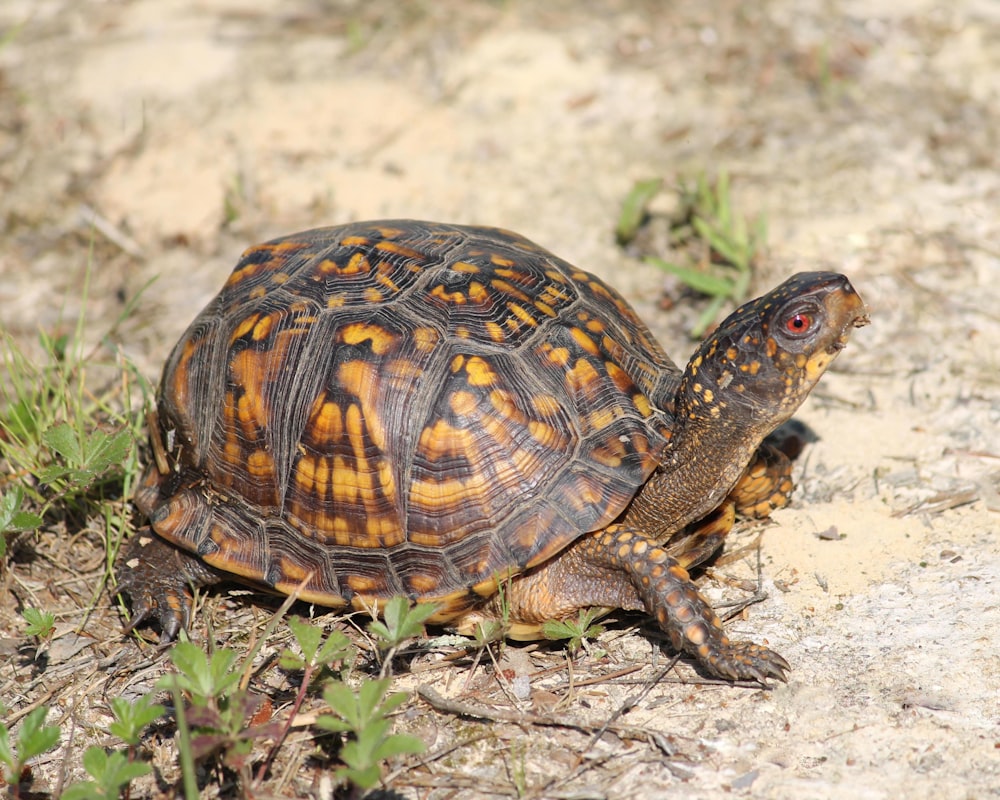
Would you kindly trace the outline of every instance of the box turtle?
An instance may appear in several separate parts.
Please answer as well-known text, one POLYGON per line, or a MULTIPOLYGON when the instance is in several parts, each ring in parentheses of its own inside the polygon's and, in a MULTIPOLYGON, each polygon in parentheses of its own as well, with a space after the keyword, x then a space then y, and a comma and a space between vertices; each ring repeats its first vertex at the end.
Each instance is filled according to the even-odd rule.
POLYGON ((762 440, 793 413, 847 341, 851 328, 867 323, 865 306, 844 275, 824 272, 801 273, 731 314, 698 348, 684 371, 675 366, 627 302, 605 283, 508 230, 411 221, 381 221, 316 229, 247 249, 220 293, 190 325, 165 364, 151 437, 157 458, 143 477, 135 501, 150 523, 127 544, 118 566, 119 589, 132 600, 133 624, 153 617, 168 641, 190 622, 191 589, 234 576, 317 604, 372 609, 396 595, 440 604, 434 619, 470 631, 477 620, 500 616, 499 586, 513 638, 537 637, 542 623, 590 606, 643 610, 709 673, 731 679, 783 678, 789 664, 778 654, 752 643, 731 641, 685 570, 715 552, 738 511, 762 516, 785 501, 791 488, 788 459, 762 440), (686 537, 672 553, 671 537, 686 537))

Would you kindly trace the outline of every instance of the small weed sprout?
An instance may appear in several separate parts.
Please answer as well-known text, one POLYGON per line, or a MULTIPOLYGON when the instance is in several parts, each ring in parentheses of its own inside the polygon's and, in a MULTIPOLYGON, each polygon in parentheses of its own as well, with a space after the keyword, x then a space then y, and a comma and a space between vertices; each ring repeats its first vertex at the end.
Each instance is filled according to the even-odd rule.
POLYGON ((43 641, 50 639, 54 632, 54 615, 49 612, 43 611, 33 608, 25 608, 22 613, 23 618, 27 624, 24 632, 26 636, 33 637, 43 641))
POLYGON ((82 758, 83 767, 92 779, 76 783, 68 787, 61 795, 63 800, 117 800, 122 792, 133 780, 151 773, 151 767, 144 762, 130 761, 126 753, 119 751, 107 752, 100 747, 92 746, 85 751, 82 758))
POLYGON ((267 724, 248 727, 247 722, 263 704, 263 696, 238 687, 242 671, 234 666, 238 654, 227 648, 220 648, 210 656, 189 641, 178 641, 169 655, 178 672, 165 675, 157 684, 157 688, 171 691, 175 697, 185 697, 190 704, 185 708, 177 707, 178 727, 184 726, 190 732, 189 753, 191 761, 197 761, 219 754, 223 765, 239 770, 246 769, 255 738, 273 738, 279 731, 275 724, 267 724))
POLYGON ((594 621, 607 611, 601 608, 581 609, 576 619, 558 620, 549 620, 543 624, 542 632, 546 639, 553 640, 566 640, 568 649, 573 656, 582 648, 588 650, 588 640, 595 638, 604 632, 604 627, 594 621))
POLYGON ((163 705, 154 703, 151 695, 143 695, 134 702, 130 702, 124 698, 118 697, 111 699, 111 710, 115 720, 108 729, 110 733, 123 741, 129 748, 130 758, 134 756, 134 750, 139 744, 142 730, 156 720, 163 716, 165 709, 163 705))
POLYGON ((438 609, 437 604, 417 604, 411 607, 405 597, 398 596, 389 600, 385 605, 383 611, 383 620, 375 619, 368 625, 368 630, 376 639, 379 647, 382 664, 382 677, 384 677, 398 648, 407 640, 422 635, 424 630, 424 624, 438 609))
POLYGON ((44 520, 36 514, 21 509, 25 499, 23 487, 15 484, 0 497, 0 558, 5 557, 7 535, 32 530, 40 526, 44 520))
POLYGON ((374 787, 380 779, 382 761, 399 755, 423 752, 424 746, 420 739, 410 735, 390 733, 390 715, 409 697, 404 693, 394 693, 387 696, 390 680, 386 678, 377 680, 365 679, 357 691, 342 683, 330 682, 324 692, 324 699, 333 713, 318 716, 316 726, 327 730, 348 735, 338 755, 345 764, 336 771, 337 776, 364 790, 374 787))
POLYGON ((0 722, 0 763, 3 767, 3 776, 15 798, 19 797, 19 785, 28 762, 33 758, 53 749, 58 743, 61 729, 57 726, 46 726, 45 722, 49 709, 43 706, 35 709, 26 715, 16 736, 16 747, 12 744, 8 727, 5 723, 0 722))
MULTIPOLYGON (((703 172, 693 182, 682 181, 679 188, 680 210, 671 226, 670 241, 677 249, 690 254, 690 263, 679 263, 654 256, 647 257, 647 262, 674 275, 690 288, 709 297, 710 301, 691 330, 692 337, 701 338, 719 315, 726 303, 740 303, 748 294, 754 263, 766 244, 767 234, 766 218, 761 214, 751 222, 733 211, 728 173, 723 170, 713 182, 703 172)), ((659 190, 662 182, 656 179, 637 182, 624 201, 616 232, 620 244, 632 239, 645 218, 648 204, 659 190)))
POLYGON ((124 741, 128 748, 126 752, 118 751, 107 752, 101 747, 93 746, 84 751, 81 764, 92 779, 70 785, 62 794, 63 800, 115 800, 128 788, 132 781, 151 773, 151 766, 135 759, 135 751, 139 743, 142 730, 165 713, 163 705, 155 704, 149 694, 132 703, 121 697, 111 699, 111 711, 116 720, 108 728, 109 733, 124 741))

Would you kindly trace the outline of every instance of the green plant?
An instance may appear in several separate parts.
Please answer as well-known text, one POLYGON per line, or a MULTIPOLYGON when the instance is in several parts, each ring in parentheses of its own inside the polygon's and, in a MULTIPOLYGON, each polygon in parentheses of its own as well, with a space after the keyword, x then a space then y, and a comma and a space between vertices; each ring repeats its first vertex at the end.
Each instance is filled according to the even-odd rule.
POLYGON ((286 648, 281 655, 279 662, 282 668, 289 670, 303 670, 303 686, 307 686, 317 670, 325 667, 334 662, 341 662, 349 665, 353 663, 356 657, 356 649, 348 637, 340 631, 332 631, 324 640, 322 630, 317 626, 294 616, 287 621, 302 655, 286 648))
POLYGON ((107 360, 109 338, 133 310, 137 294, 93 350, 83 349, 89 271, 84 281, 81 310, 72 333, 56 335, 43 331, 38 334, 38 353, 30 353, 8 333, 0 329, 0 369, 5 377, 0 383, 0 461, 11 479, 0 500, 0 556, 5 555, 7 536, 39 527, 51 512, 80 515, 96 510, 105 517, 109 563, 129 521, 127 513, 111 514, 109 503, 103 502, 106 486, 114 496, 128 496, 139 468, 133 442, 139 435, 142 415, 134 414, 132 390, 137 384, 141 391, 140 404, 151 394, 149 384, 139 376, 133 365, 116 352, 107 360))
POLYGON ((135 779, 150 773, 151 769, 148 764, 135 760, 135 751, 139 743, 141 731, 148 725, 163 715, 165 711, 164 706, 154 703, 150 695, 145 695, 132 702, 120 697, 112 699, 110 705, 115 721, 109 725, 108 731, 127 744, 129 750, 108 752, 94 745, 85 751, 81 763, 91 779, 70 785, 62 794, 63 800, 112 800, 119 797, 135 779))
POLYGON ((207 706, 224 699, 232 688, 240 679, 240 673, 232 668, 237 656, 235 651, 225 648, 218 649, 209 656, 200 647, 189 641, 183 640, 177 642, 170 652, 170 658, 177 671, 164 676, 158 681, 157 688, 170 691, 176 688, 185 693, 192 704, 198 706, 207 706))
POLYGON ((650 202, 661 190, 663 182, 662 177, 637 181, 623 202, 616 227, 616 239, 620 245, 625 245, 633 240, 648 214, 647 209, 650 202))
POLYGON ((254 740, 273 736, 280 732, 274 723, 247 726, 247 722, 260 708, 265 698, 239 686, 242 671, 233 668, 237 657, 233 650, 221 647, 209 656, 199 647, 188 641, 179 641, 173 647, 170 657, 177 671, 162 677, 156 686, 187 700, 187 705, 178 705, 178 725, 186 731, 181 744, 182 755, 187 754, 192 762, 219 755, 222 765, 236 769, 248 768, 254 740))
POLYGON ((388 600, 383 609, 383 620, 375 619, 368 625, 368 630, 377 640, 383 665, 383 676, 389 666, 396 651, 406 640, 422 635, 424 623, 439 609, 436 604, 417 604, 411 607, 405 597, 398 596, 388 600))
POLYGON ((394 693, 386 696, 390 683, 389 679, 372 680, 366 678, 356 692, 344 683, 329 682, 324 692, 324 699, 333 713, 320 715, 315 722, 318 727, 334 732, 348 734, 339 754, 343 764, 335 774, 362 789, 370 789, 378 783, 380 776, 380 765, 382 761, 399 755, 423 752, 424 745, 418 738, 408 735, 391 733, 390 714, 408 699, 406 693, 394 693))
MULTIPOLYGON (((671 223, 670 240, 672 248, 687 256, 683 263, 649 255, 646 261, 674 275, 690 288, 710 298, 690 333, 700 339, 727 303, 739 303, 747 296, 755 260, 767 242, 766 218, 762 214, 751 222, 733 210, 728 174, 723 170, 713 182, 702 172, 694 181, 682 180, 679 185, 680 209, 671 223)), ((631 240, 646 217, 648 204, 661 188, 662 180, 638 181, 624 200, 616 229, 617 240, 622 244, 631 240)))
POLYGON ((357 650, 351 641, 341 631, 333 631, 324 639, 320 627, 296 617, 292 617, 287 621, 302 655, 286 648, 280 656, 279 665, 286 670, 302 670, 303 674, 298 692, 291 708, 286 715, 286 723, 280 735, 273 744, 257 772, 257 782, 263 780, 280 747, 286 738, 312 683, 319 672, 326 669, 331 663, 340 662, 345 665, 353 664, 357 655, 357 650))
POLYGON ((24 608, 22 615, 27 624, 24 632, 26 636, 38 638, 44 640, 50 639, 54 632, 54 616, 51 612, 46 612, 33 608, 24 608))
POLYGON ((703 173, 693 183, 681 183, 682 212, 672 231, 672 239, 680 245, 692 247, 699 255, 697 266, 685 266, 654 257, 646 259, 651 263, 676 276, 691 288, 710 297, 710 303, 702 313, 691 332, 692 337, 700 338, 715 320, 726 302, 738 303, 747 297, 754 261, 766 242, 766 218, 761 214, 751 223, 733 211, 728 174, 723 170, 713 184, 703 173))
POLYGON ((13 797, 19 797, 18 786, 28 762, 33 758, 54 748, 60 737, 60 730, 58 726, 48 726, 44 725, 49 709, 43 706, 33 710, 24 718, 16 738, 16 747, 12 746, 9 729, 5 723, 0 722, 0 762, 3 766, 4 779, 12 787, 13 797))
MULTIPOLYGON (((65 506, 110 481, 120 480, 131 450, 135 423, 110 406, 110 397, 92 394, 85 384, 84 375, 88 368, 99 369, 92 356, 84 356, 79 347, 69 348, 66 337, 53 338, 43 334, 40 339, 44 355, 41 364, 29 358, 8 335, 4 335, 0 343, 7 379, 0 387, 0 439, 3 443, 2 455, 14 475, 21 479, 14 492, 17 502, 7 499, 11 511, 20 507, 27 498, 39 510, 31 521, 39 521, 55 505, 65 506)), ((17 520, 10 520, 23 530, 29 524, 27 517, 17 520)))
POLYGON ((42 518, 36 514, 21 509, 25 497, 23 488, 19 485, 14 485, 0 497, 0 559, 6 555, 6 535, 35 529, 42 524, 42 518))
POLYGON ((566 640, 569 651, 574 654, 582 647, 587 649, 587 640, 598 637, 604 630, 603 626, 596 624, 595 620, 605 613, 605 609, 598 608, 580 609, 577 619, 555 620, 546 621, 543 625, 542 632, 546 639, 553 640, 566 640))
POLYGON ((125 788, 135 779, 150 773, 151 767, 144 762, 131 761, 126 753, 119 751, 108 753, 100 747, 92 746, 85 751, 82 758, 83 767, 90 776, 91 780, 79 782, 67 787, 61 796, 63 800, 117 800, 125 788))
POLYGON ((130 749, 130 756, 139 743, 141 731, 146 727, 165 713, 165 706, 153 702, 152 696, 145 695, 132 702, 120 697, 111 698, 110 705, 115 720, 109 727, 109 733, 122 740, 130 749))

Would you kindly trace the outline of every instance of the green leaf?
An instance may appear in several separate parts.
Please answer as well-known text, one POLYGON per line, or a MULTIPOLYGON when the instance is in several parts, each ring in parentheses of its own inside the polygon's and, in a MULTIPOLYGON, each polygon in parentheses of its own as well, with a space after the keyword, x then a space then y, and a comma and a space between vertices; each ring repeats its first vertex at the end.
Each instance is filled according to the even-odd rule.
POLYGON ((318 627, 298 617, 290 617, 287 622, 302 652, 306 664, 313 664, 320 645, 322 633, 318 627))
POLYGON ((352 661, 356 654, 355 647, 349 638, 343 633, 335 630, 330 633, 317 654, 315 663, 327 665, 335 661, 352 661))
POLYGON ((360 713, 358 706, 358 697, 346 684, 338 682, 330 682, 324 690, 324 700, 337 716, 321 715, 317 718, 317 724, 331 731, 339 732, 356 731, 361 727, 360 713))
POLYGON ((586 639, 595 638, 605 631, 602 625, 593 623, 597 618, 606 612, 606 609, 597 607, 580 610, 576 619, 556 620, 550 620, 545 622, 542 627, 542 632, 545 638, 552 640, 568 640, 568 646, 571 651, 575 651, 584 644, 586 639))
POLYGON ((26 635, 32 637, 47 638, 53 633, 54 625, 54 615, 49 612, 44 612, 34 608, 25 608, 22 613, 22 616, 28 624, 25 630, 26 635))
POLYGON ((749 261, 745 247, 737 240, 730 239, 727 235, 697 216, 693 221, 693 226, 701 238, 728 263, 740 269, 746 269, 749 265, 749 261))
POLYGON ((96 430, 88 437, 86 449, 87 464, 90 470, 97 474, 102 474, 112 467, 121 464, 126 458, 131 448, 131 435, 124 428, 110 434, 100 430, 96 430))
POLYGON ((111 698, 111 709, 116 721, 109 726, 109 732, 132 747, 138 746, 141 730, 162 716, 166 710, 164 706, 153 702, 152 695, 142 695, 133 704, 121 697, 111 698))
POLYGON ((0 498, 0 533, 7 532, 14 532, 34 529, 40 526, 43 521, 40 517, 34 514, 19 510, 24 500, 24 492, 22 486, 15 485, 0 498))
POLYGON ((19 750, 18 759, 20 764, 25 764, 28 760, 53 748, 58 742, 60 735, 60 730, 58 726, 45 726, 44 722, 48 713, 48 708, 40 707, 35 709, 26 716, 17 737, 19 750))
POLYGON ((634 238, 646 215, 648 204, 660 190, 663 182, 661 177, 639 181, 635 183, 623 202, 616 227, 616 239, 620 245, 628 244, 634 238))
MULTIPOLYGON (((347 767, 341 767, 334 773, 339 777, 345 778, 354 784, 365 790, 373 788, 379 781, 381 774, 381 770, 379 764, 374 764, 364 769, 360 769, 347 767)), ((345 749, 352 745, 354 743, 349 743, 345 745, 345 749)))
POLYGON ((7 768, 6 773, 16 779, 13 775, 16 765, 16 760, 10 744, 9 731, 7 727, 4 723, 0 722, 0 760, 7 768))
POLYGON ((299 656, 287 648, 281 655, 280 663, 283 669, 303 669, 307 666, 324 666, 336 661, 353 661, 356 654, 356 649, 348 637, 340 631, 333 630, 324 641, 322 631, 319 626, 296 617, 291 617, 288 623, 303 655, 299 656))
POLYGON ((84 454, 79 434, 68 423, 62 422, 45 431, 42 436, 43 442, 63 458, 71 467, 81 467, 84 463, 84 454))
POLYGON ((374 752, 374 756, 379 760, 383 760, 401 755, 422 753, 426 749, 423 741, 415 736, 407 734, 392 734, 384 739, 374 752))
POLYGON ((240 672, 229 670, 237 657, 235 652, 226 648, 220 648, 209 658, 201 648, 190 642, 176 642, 169 656, 179 672, 163 676, 157 684, 157 688, 170 690, 176 687, 190 694, 192 703, 204 706, 209 699, 221 697, 240 680, 240 672))
POLYGON ((85 750, 82 760, 84 768, 94 780, 75 784, 67 788, 62 795, 63 800, 113 800, 119 797, 121 792, 132 780, 150 773, 152 768, 144 762, 130 762, 124 753, 115 750, 109 755, 101 748, 93 746, 85 750))
POLYGON ((680 266, 656 257, 648 257, 645 261, 676 276, 694 290, 709 296, 728 296, 732 288, 732 284, 730 280, 694 269, 680 266))
POLYGON ((437 604, 417 604, 411 608, 407 599, 400 595, 389 600, 382 609, 384 623, 374 619, 368 626, 368 631, 378 638, 383 646, 387 648, 397 647, 406 640, 423 634, 423 623, 439 609, 437 604))

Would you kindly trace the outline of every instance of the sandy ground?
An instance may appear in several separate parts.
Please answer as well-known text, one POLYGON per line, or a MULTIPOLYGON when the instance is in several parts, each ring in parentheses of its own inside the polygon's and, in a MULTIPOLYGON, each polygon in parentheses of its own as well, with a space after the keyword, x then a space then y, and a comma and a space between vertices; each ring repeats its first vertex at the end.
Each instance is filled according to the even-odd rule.
MULTIPOLYGON (((820 437, 799 462, 797 499, 763 533, 763 576, 769 598, 730 623, 735 635, 768 642, 794 665, 788 684, 769 691, 662 684, 625 717, 672 738, 680 757, 634 743, 598 741, 591 766, 554 783, 549 729, 519 730, 498 754, 469 745, 455 771, 499 786, 519 757, 529 796, 577 797, 974 798, 1000 796, 1000 494, 1000 4, 986 0, 875 2, 739 2, 415 3, 5 0, 0 12, 0 279, 2 326, 25 342, 76 313, 85 267, 92 262, 91 313, 108 321, 155 276, 118 338, 150 380, 197 309, 216 292, 244 246, 281 233, 356 219, 399 216, 488 224, 515 229, 606 279, 626 294, 679 362, 692 348, 677 317, 660 310, 665 275, 616 245, 612 231, 621 201, 635 180, 728 170, 739 209, 768 216, 769 250, 755 280, 760 291, 798 269, 833 268, 848 274, 870 307, 872 326, 861 330, 798 416, 820 437)), ((596 687, 583 700, 593 719, 606 719, 631 689, 596 687)), ((405 797, 476 797, 484 788, 415 788, 401 778, 395 788, 405 797)), ((627 662, 649 660, 649 640, 632 633, 608 648, 627 662)), ((12 595, 5 596, 5 638, 19 637, 12 595)), ((749 561, 721 571, 752 575, 749 561)), ((445 718, 431 747, 447 742, 445 718)), ((709 597, 730 596, 710 581, 709 597)), ((13 708, 34 698, 12 694, 13 708)))

